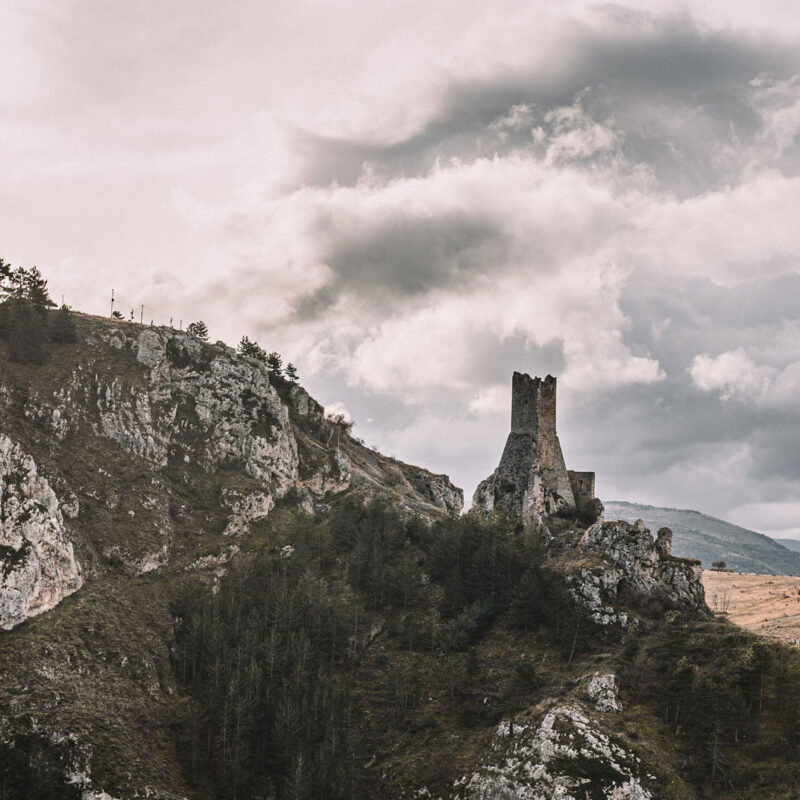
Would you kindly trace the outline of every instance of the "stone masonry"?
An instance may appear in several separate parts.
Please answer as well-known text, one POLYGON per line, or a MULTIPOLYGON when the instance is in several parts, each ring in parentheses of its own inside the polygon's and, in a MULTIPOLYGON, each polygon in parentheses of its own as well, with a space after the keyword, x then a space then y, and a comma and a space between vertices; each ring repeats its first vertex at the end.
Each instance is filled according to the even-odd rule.
POLYGON ((580 510, 584 503, 594 497, 594 473, 578 472, 568 473, 556 430, 556 377, 548 376, 543 379, 514 371, 512 382, 512 402, 511 429, 499 464, 493 475, 478 485, 472 504, 489 512, 502 503, 515 514, 525 529, 538 528, 546 516, 553 513, 580 510))

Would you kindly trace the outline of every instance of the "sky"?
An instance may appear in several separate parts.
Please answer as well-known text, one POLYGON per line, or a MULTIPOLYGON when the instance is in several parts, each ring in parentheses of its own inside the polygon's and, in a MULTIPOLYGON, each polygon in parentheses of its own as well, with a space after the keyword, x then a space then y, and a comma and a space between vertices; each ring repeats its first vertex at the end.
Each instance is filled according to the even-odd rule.
POLYGON ((5 0, 0 7, 0 256, 15 265, 40 266, 56 299, 88 313, 107 314, 112 287, 120 310, 162 324, 204 319, 215 339, 235 344, 244 333, 297 365, 302 383, 322 402, 353 414, 356 435, 387 453, 449 475, 468 495, 496 467, 509 426, 511 372, 558 376, 558 429, 569 468, 596 470, 599 497, 700 510, 772 535, 800 538, 800 18, 793 2, 620 3, 483 1, 219 0, 5 0))

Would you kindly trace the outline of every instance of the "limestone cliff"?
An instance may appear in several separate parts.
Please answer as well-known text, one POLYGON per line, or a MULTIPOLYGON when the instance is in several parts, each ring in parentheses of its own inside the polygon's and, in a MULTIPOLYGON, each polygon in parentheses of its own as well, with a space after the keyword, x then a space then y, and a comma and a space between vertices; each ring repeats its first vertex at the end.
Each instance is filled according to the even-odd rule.
POLYGON ((83 797, 106 797, 93 775, 113 776, 122 796, 174 797, 185 790, 172 727, 179 716, 176 682, 170 664, 169 645, 173 641, 171 603, 183 582, 207 573, 212 583, 225 573, 281 505, 321 514, 339 497, 384 498, 393 508, 431 520, 460 512, 464 496, 447 478, 375 453, 325 418, 320 404, 297 384, 271 380, 262 362, 242 357, 222 343, 205 344, 182 332, 76 315, 78 342, 61 348, 43 367, 10 363, 0 350, 0 630, 0 747, 35 741, 63 765, 63 772, 83 797))
POLYGON ((577 566, 568 571, 568 584, 573 594, 589 611, 594 621, 600 624, 618 623, 626 625, 629 614, 616 608, 621 604, 634 604, 655 600, 671 606, 700 611, 706 609, 700 562, 671 557, 671 530, 662 527, 655 540, 640 519, 633 525, 623 521, 598 522, 587 529, 578 542, 575 562, 577 566), (592 566, 584 566, 581 557, 594 555, 592 566))
POLYGON ((9 629, 29 617, 50 610, 64 597, 79 589, 82 584, 81 569, 75 558, 58 499, 47 481, 38 474, 34 460, 6 436, 0 433, 0 628, 9 629))
POLYGON ((366 497, 382 495, 396 505, 432 519, 441 514, 460 513, 464 497, 446 478, 372 452, 325 420, 321 405, 296 384, 273 386, 263 363, 240 356, 225 344, 207 345, 183 332, 83 318, 81 345, 57 365, 32 375, 9 367, 0 374, 0 409, 4 410, 2 463, 4 575, 0 590, 1 626, 9 626, 50 607, 82 584, 73 548, 83 552, 90 575, 111 564, 138 575, 195 555, 187 544, 186 529, 241 537, 288 495, 309 511, 335 494, 352 491, 366 497), (60 486, 61 503, 24 448, 29 447, 60 486), (204 495, 204 515, 182 498, 190 486, 204 495), (69 531, 64 527, 63 514, 73 517, 69 531))

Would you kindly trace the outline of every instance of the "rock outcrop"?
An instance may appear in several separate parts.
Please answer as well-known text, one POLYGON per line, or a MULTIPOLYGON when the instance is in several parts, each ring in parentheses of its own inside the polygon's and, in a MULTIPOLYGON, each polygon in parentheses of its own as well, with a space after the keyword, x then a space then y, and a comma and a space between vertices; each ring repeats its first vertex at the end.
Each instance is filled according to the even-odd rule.
POLYGON ((597 557, 597 565, 583 568, 569 576, 568 583, 574 596, 587 608, 596 622, 603 624, 627 622, 627 615, 613 609, 620 601, 637 602, 650 599, 693 610, 700 610, 706 607, 700 562, 672 557, 670 545, 671 533, 668 528, 660 531, 656 541, 641 521, 632 525, 623 521, 611 521, 594 524, 586 530, 578 545, 580 551, 597 557))
POLYGON ((577 703, 557 706, 548 711, 537 726, 504 721, 496 728, 493 746, 497 756, 470 775, 456 782, 452 797, 467 800, 498 800, 502 798, 578 800, 589 796, 609 800, 650 800, 655 796, 647 786, 655 781, 655 776, 647 775, 639 758, 627 748, 607 734, 583 707, 577 703))
POLYGON ((35 615, 49 610, 82 585, 81 568, 76 560, 56 495, 46 479, 38 473, 35 461, 7 436, 0 434, 0 628, 7 630, 35 615))
POLYGON ((615 674, 603 674, 596 672, 584 679, 583 693, 586 699, 594 704, 595 710, 603 712, 619 712, 623 709, 619 696, 615 674))
POLYGON ((187 565, 215 552, 193 553, 186 546, 187 527, 193 535, 209 529, 226 536, 244 536, 284 498, 313 514, 318 504, 348 490, 367 498, 378 495, 430 519, 461 511, 464 496, 447 478, 376 454, 325 420, 323 407, 298 384, 280 384, 280 394, 260 360, 243 357, 224 344, 208 345, 179 330, 90 323, 84 349, 72 364, 66 363, 54 379, 23 386, 0 384, 0 409, 22 408, 14 425, 50 464, 64 466, 64 457, 72 447, 97 453, 66 479, 56 465, 56 485, 65 502, 59 504, 49 484, 37 476, 33 458, 9 444, 4 444, 4 514, 0 555, 3 592, 0 626, 9 627, 52 606, 80 586, 82 578, 72 547, 89 554, 88 575, 96 571, 98 557, 115 570, 138 576, 170 565, 175 550, 185 552, 187 565), (17 488, 16 472, 34 475, 17 488), (202 512, 197 511, 197 492, 203 494, 202 512), (72 540, 67 537, 64 516, 70 521, 72 540), (24 467, 9 465, 9 460, 24 461, 24 467), (193 500, 182 499, 188 489, 193 500))

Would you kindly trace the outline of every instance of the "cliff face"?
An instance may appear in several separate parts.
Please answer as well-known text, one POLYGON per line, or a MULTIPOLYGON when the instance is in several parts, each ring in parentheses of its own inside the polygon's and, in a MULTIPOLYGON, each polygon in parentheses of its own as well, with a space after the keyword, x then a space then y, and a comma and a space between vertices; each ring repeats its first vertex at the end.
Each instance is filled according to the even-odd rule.
POLYGON ((222 344, 206 345, 182 332, 77 316, 78 343, 62 347, 42 366, 11 364, 0 351, 0 629, 0 744, 38 740, 66 766, 77 792, 87 797, 103 796, 92 775, 99 772, 132 795, 142 791, 170 797, 185 789, 171 728, 180 717, 178 691, 170 664, 171 602, 180 587, 199 572, 216 581, 281 504, 320 513, 338 497, 383 498, 393 507, 431 520, 460 512, 464 496, 447 478, 372 452, 323 417, 322 407, 297 384, 271 382, 265 367, 222 344))
POLYGON ((281 384, 282 398, 261 362, 241 357, 224 344, 206 345, 182 332, 129 325, 119 327, 88 319, 81 325, 84 341, 67 358, 45 370, 10 370, 0 374, 0 405, 5 417, 0 444, 0 480, 2 484, 4 571, 0 592, 0 626, 8 628, 50 607, 81 586, 82 578, 73 550, 80 551, 92 575, 111 565, 139 575, 196 555, 186 538, 243 535, 289 494, 309 512, 335 494, 352 491, 366 497, 382 495, 394 504, 429 518, 460 512, 464 497, 446 478, 373 453, 323 419, 322 407, 298 385, 281 384), (204 495, 202 520, 194 503, 186 503, 187 488, 204 495), (41 476, 29 449, 45 466, 41 476), (58 492, 48 484, 47 474, 54 478, 58 492))
POLYGON ((0 559, 2 566, 0 577, 0 628, 9 629, 29 617, 51 609, 64 597, 80 588, 82 584, 81 570, 75 558, 58 500, 48 482, 38 475, 35 462, 7 437, 0 433, 0 559))

